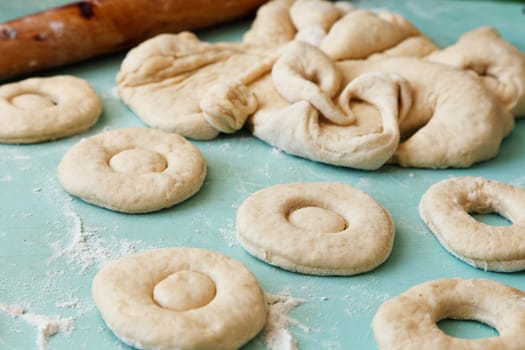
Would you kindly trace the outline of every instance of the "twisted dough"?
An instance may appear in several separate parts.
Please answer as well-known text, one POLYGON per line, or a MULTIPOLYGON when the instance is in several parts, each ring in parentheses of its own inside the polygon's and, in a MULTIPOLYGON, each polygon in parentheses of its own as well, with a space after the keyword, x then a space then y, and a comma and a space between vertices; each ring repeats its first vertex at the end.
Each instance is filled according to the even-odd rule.
POLYGON ((204 249, 186 248, 162 248, 153 249, 119 259, 108 264, 95 276, 92 288, 93 298, 98 309, 109 328, 126 343, 136 348, 164 350, 173 349, 237 349, 254 337, 264 326, 267 314, 267 308, 262 290, 252 273, 241 263, 224 255, 204 249))
POLYGON ((70 193, 90 203, 113 210, 129 213, 142 213, 154 211, 169 207, 181 202, 195 194, 203 184, 206 174, 205 161, 198 149, 181 136, 152 129, 140 128, 131 128, 110 131, 82 140, 65 154, 58 168, 58 176, 63 187, 70 193))
POLYGON ((213 139, 221 132, 232 133, 242 128, 247 118, 261 107, 258 82, 267 78, 275 61, 284 50, 284 46, 300 35, 299 30, 317 28, 323 32, 322 46, 331 54, 331 47, 338 47, 342 44, 338 40, 346 35, 356 35, 370 46, 363 49, 363 43, 350 41, 343 46, 351 51, 334 54, 339 58, 363 58, 375 53, 392 50, 399 54, 417 54, 405 49, 405 43, 416 39, 431 42, 404 19, 397 15, 389 14, 376 15, 366 11, 352 11, 345 5, 317 0, 292 1, 286 0, 275 0, 261 7, 251 28, 246 34, 242 43, 226 43, 210 44, 199 41, 195 35, 188 33, 160 35, 142 43, 130 51, 122 63, 117 79, 121 98, 144 122, 153 127, 172 132, 194 139, 213 139), (371 31, 364 31, 354 23, 372 20, 381 29, 393 34, 382 36, 380 41, 371 31))
POLYGON ((394 239, 394 225, 389 212, 367 194, 346 184, 336 183, 296 183, 276 185, 261 190, 253 194, 244 201, 237 211, 237 237, 245 249, 251 254, 268 263, 291 271, 317 275, 351 275, 370 271, 384 262, 390 254, 394 239))
POLYGON ((442 63, 472 72, 479 76, 485 86, 496 95, 503 105, 518 117, 525 116, 525 55, 512 45, 501 38, 499 34, 494 28, 486 27, 481 27, 462 36, 456 44, 443 50, 432 53, 427 59, 436 62, 442 63))
MULTIPOLYGON (((381 60, 365 61, 341 61, 336 64, 343 76, 343 84, 355 79, 363 73, 380 72, 397 73, 408 81, 412 92, 412 104, 407 114, 400 122, 399 126, 402 140, 391 161, 405 167, 442 168, 453 167, 468 167, 475 163, 493 158, 497 155, 502 139, 508 135, 514 126, 514 119, 511 113, 503 108, 495 96, 484 87, 477 77, 465 72, 450 68, 446 66, 411 57, 395 57, 381 60)), ((369 115, 375 111, 368 110, 369 115)))
POLYGON ((325 163, 369 170, 377 169, 393 156, 400 139, 398 120, 403 118, 411 105, 411 94, 409 86, 404 79, 394 74, 370 74, 361 76, 344 86, 341 82, 341 73, 332 61, 318 49, 306 43, 292 43, 275 64, 272 75, 276 90, 291 104, 275 102, 281 99, 271 92, 272 86, 259 84, 256 91, 260 107, 250 120, 250 126, 255 136, 289 153, 325 163), (380 118, 361 118, 361 111, 371 107, 379 112, 380 118), (333 103, 332 97, 337 97, 338 104, 333 103))
POLYGON ((0 142, 7 143, 33 143, 55 139, 76 134, 89 128, 98 120, 102 110, 100 99, 89 83, 79 78, 71 76, 55 76, 44 78, 32 78, 0 86, 0 142))
POLYGON ((525 293, 519 290, 495 281, 479 279, 466 280, 458 279, 445 279, 427 282, 415 286, 399 296, 384 303, 378 310, 372 322, 375 337, 380 349, 389 350, 450 349, 461 350, 516 350, 525 349, 525 293), (499 336, 480 339, 464 339, 449 336, 439 329, 436 323, 446 318, 474 320, 484 323, 494 328, 499 332, 499 336))
POLYGON ((429 227, 443 246, 453 255, 473 266, 486 270, 505 272, 511 272, 525 269, 525 220, 523 209, 525 205, 525 190, 517 187, 479 177, 461 177, 444 180, 434 185, 427 190, 421 199, 419 209, 422 219, 429 227), (469 213, 494 213, 498 213, 512 222, 512 226, 492 226, 481 223, 469 215, 469 213))

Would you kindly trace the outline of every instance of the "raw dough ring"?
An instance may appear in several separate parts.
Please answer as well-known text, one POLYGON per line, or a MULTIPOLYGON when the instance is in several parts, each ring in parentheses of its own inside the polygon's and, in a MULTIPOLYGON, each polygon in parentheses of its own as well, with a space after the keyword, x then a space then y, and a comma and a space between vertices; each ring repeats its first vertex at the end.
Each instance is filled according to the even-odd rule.
POLYGON ((390 214, 369 195, 348 185, 340 183, 296 183, 277 185, 258 191, 245 200, 239 208, 237 214, 237 236, 243 247, 251 254, 268 263, 291 271, 317 275, 351 275, 366 272, 382 264, 390 254, 394 239, 394 225, 390 214))
POLYGON ((143 128, 130 128, 106 132, 81 141, 66 153, 58 167, 58 176, 63 187, 70 193, 90 203, 113 210, 130 213, 142 213, 154 211, 169 207, 183 201, 196 193, 203 184, 206 174, 206 166, 205 161, 198 149, 181 136, 153 129, 143 128))
POLYGON ((480 279, 467 280, 457 279, 447 279, 427 282, 413 287, 401 295, 384 303, 379 309, 372 322, 375 337, 380 349, 397 350, 444 349, 467 350, 486 350, 525 349, 525 293, 521 291, 498 282, 480 279), (448 336, 437 327, 436 322, 447 318, 475 320, 486 324, 498 330, 500 336, 480 339, 465 339, 448 336))
POLYGON ((150 250, 122 258, 107 265, 95 276, 92 288, 93 297, 98 309, 109 328, 126 343, 140 349, 235 349, 240 347, 256 335, 264 326, 267 315, 267 308, 263 293, 255 277, 243 264, 229 257, 209 250, 190 248, 164 248, 150 250))
POLYGON ((55 76, 46 78, 32 78, 0 86, 0 142, 7 143, 33 143, 55 139, 76 134, 90 127, 97 121, 102 109, 100 99, 90 84, 83 80, 72 76, 55 76))
POLYGON ((525 189, 479 177, 460 177, 444 180, 430 187, 422 197, 419 208, 420 215, 442 245, 453 255, 473 266, 487 270, 503 272, 511 272, 525 269, 525 217, 524 213, 525 201, 525 189), (512 226, 493 226, 482 223, 473 218, 469 213, 495 213, 499 214, 512 222, 512 226))

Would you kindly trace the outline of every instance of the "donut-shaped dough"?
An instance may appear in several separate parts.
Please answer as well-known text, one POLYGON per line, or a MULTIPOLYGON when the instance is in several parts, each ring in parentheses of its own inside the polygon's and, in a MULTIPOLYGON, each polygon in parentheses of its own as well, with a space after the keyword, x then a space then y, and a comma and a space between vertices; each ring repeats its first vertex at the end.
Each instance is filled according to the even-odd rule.
POLYGON ((90 127, 97 121, 102 109, 100 99, 92 87, 84 80, 71 76, 56 76, 44 78, 32 78, 0 86, 0 143, 33 143, 55 139, 76 134, 90 127))
POLYGON ((251 254, 268 263, 291 271, 317 275, 351 275, 366 272, 382 264, 390 254, 394 239, 394 225, 390 214, 369 195, 348 185, 340 183, 296 183, 275 185, 256 192, 246 199, 238 209, 237 216, 237 237, 244 248, 251 254))
POLYGON ((186 248, 163 248, 150 250, 122 258, 106 265, 94 278, 92 292, 95 303, 107 325, 122 341, 139 349, 214 349, 237 349, 254 337, 264 326, 267 315, 267 308, 263 293, 255 277, 243 264, 224 255, 204 249, 186 248))
POLYGON ((422 197, 419 206, 420 216, 444 247, 453 255, 473 266, 486 270, 505 272, 511 272, 525 269, 525 189, 479 177, 461 177, 444 180, 430 187, 422 197), (469 213, 497 213, 513 223, 509 226, 494 226, 482 223, 473 218, 469 213))
POLYGON ((467 350, 516 350, 525 349, 525 293, 511 287, 498 282, 480 279, 467 280, 457 279, 447 279, 427 282, 413 287, 401 295, 386 302, 380 307, 375 316, 372 323, 374 334, 380 349, 398 350, 442 349, 467 350), (436 323, 446 318, 473 320, 484 323, 494 328, 499 332, 499 336, 479 339, 466 339, 451 337, 439 329, 436 323))
POLYGON ((169 207, 185 200, 197 192, 202 185, 206 175, 205 161, 198 149, 180 135, 147 128, 130 128, 105 132, 101 134, 82 140, 65 154, 58 168, 58 176, 63 187, 70 193, 90 203, 113 210, 130 213, 142 213, 154 211, 169 207))

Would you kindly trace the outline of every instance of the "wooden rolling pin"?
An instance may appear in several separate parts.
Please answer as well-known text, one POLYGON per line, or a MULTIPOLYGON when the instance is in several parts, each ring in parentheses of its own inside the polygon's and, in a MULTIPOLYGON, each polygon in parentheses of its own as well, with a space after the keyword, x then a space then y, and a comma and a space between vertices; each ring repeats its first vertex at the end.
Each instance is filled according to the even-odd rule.
POLYGON ((199 29, 239 18, 253 12, 264 0, 128 0, 88 0, 74 3, 29 15, 0 24, 0 81, 18 76, 64 65, 129 48, 148 38, 160 33, 199 29))

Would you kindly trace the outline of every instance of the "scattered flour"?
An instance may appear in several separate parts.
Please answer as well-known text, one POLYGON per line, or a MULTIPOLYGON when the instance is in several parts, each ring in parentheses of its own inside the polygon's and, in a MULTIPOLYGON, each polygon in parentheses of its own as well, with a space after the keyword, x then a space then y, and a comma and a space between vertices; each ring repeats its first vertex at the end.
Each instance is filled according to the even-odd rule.
POLYGON ((282 150, 274 147, 271 150, 271 154, 278 157, 282 156, 283 152, 282 150))
POLYGON ((297 350, 298 348, 294 338, 290 331, 288 330, 288 326, 292 325, 297 326, 308 332, 310 329, 302 324, 298 321, 288 316, 289 311, 301 304, 302 300, 285 295, 275 295, 266 293, 266 298, 269 308, 268 318, 265 326, 263 330, 265 337, 265 342, 270 350, 297 350))
POLYGON ((119 95, 118 86, 114 86, 109 89, 105 91, 102 95, 103 98, 106 99, 119 99, 119 95))
POLYGON ((72 318, 52 318, 48 316, 30 313, 26 311, 23 307, 17 304, 10 305, 8 304, 0 304, 0 310, 5 312, 15 318, 21 318, 29 324, 35 326, 37 329, 37 336, 36 343, 38 350, 47 350, 48 346, 49 338, 60 332, 70 333, 74 326, 72 318))
POLYGON ((86 232, 82 221, 78 214, 71 209, 67 204, 64 210, 64 214, 72 218, 73 224, 72 234, 69 242, 65 247, 63 241, 56 242, 50 245, 56 253, 51 257, 50 262, 63 257, 67 259, 69 263, 73 263, 80 267, 81 273, 95 267, 100 267, 110 261, 125 255, 133 254, 136 250, 136 246, 144 242, 140 241, 132 242, 125 240, 118 240, 113 237, 112 241, 108 242, 104 240, 94 232, 86 232))

